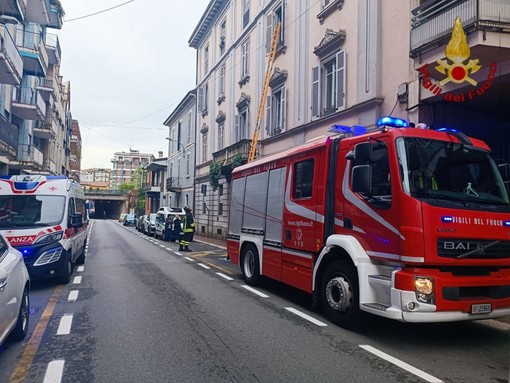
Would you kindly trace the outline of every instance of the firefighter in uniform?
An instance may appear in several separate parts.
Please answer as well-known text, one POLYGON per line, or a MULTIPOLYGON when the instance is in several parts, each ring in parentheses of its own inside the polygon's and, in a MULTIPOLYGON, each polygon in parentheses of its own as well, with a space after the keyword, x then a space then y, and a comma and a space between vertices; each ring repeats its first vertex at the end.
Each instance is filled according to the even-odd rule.
POLYGON ((189 245, 189 241, 190 243, 194 230, 195 226, 193 216, 190 209, 186 206, 184 209, 186 214, 183 219, 183 236, 180 242, 179 251, 183 251, 190 252, 189 245))

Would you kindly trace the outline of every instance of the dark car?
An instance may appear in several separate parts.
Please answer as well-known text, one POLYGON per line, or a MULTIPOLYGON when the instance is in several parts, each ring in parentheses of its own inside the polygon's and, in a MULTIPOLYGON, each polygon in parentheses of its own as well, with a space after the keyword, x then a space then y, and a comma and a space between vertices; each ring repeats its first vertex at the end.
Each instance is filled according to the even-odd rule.
POLYGON ((147 215, 140 215, 138 218, 136 227, 139 232, 143 232, 144 223, 147 217, 147 215))
POLYGON ((136 222, 137 220, 135 214, 127 214, 124 218, 123 225, 126 226, 136 226, 136 222))

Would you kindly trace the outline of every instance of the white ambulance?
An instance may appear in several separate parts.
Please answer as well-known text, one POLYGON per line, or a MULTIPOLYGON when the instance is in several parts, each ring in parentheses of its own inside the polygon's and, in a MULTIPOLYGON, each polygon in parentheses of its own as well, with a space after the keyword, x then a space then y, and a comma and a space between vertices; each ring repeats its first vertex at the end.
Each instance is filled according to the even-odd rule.
POLYGON ((21 252, 30 275, 31 279, 56 278, 63 283, 69 283, 73 269, 74 264, 83 264, 85 260, 85 247, 88 231, 88 216, 83 189, 77 182, 64 176, 28 175, 18 175, 16 176, 0 176, 0 231, 13 247, 21 252))

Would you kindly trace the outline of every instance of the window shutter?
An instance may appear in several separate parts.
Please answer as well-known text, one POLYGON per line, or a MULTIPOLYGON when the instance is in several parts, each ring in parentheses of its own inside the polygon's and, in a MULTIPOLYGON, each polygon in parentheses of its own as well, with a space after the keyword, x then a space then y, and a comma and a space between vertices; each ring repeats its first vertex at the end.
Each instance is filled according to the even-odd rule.
POLYGON ((266 108, 266 131, 268 135, 271 135, 272 133, 271 114, 271 101, 272 97, 270 94, 268 97, 267 95, 266 108))
POLYGON ((281 44, 284 44, 285 42, 284 37, 285 39, 285 33, 284 35, 285 30, 284 25, 285 27, 285 22, 284 24, 285 18, 285 2, 282 2, 281 9, 281 18, 280 23, 281 21, 280 28, 280 38, 281 44))
POLYGON ((235 140, 234 142, 236 143, 240 141, 239 126, 239 121, 240 119, 238 114, 236 114, 235 117, 235 129, 234 127, 235 140))
POLYGON ((337 92, 336 90, 337 95, 336 99, 338 104, 336 106, 337 110, 341 110, 345 109, 345 51, 339 51, 336 56, 336 80, 337 92))
POLYGON ((316 66, 312 68, 312 117, 319 117, 320 113, 319 112, 319 103, 320 91, 319 72, 319 68, 320 67, 316 66))
POLYGON ((273 18, 273 14, 271 13, 270 15, 266 16, 266 25, 267 23, 266 32, 266 54, 269 54, 271 48, 273 29, 273 24, 272 26, 273 18))
POLYGON ((203 110, 204 101, 203 99, 204 95, 204 91, 203 87, 199 87, 198 90, 198 108, 199 112, 202 112, 203 110))
POLYGON ((286 130, 286 90, 285 86, 283 86, 281 92, 281 98, 282 96, 281 105, 281 125, 280 123, 281 130, 282 132, 286 130))

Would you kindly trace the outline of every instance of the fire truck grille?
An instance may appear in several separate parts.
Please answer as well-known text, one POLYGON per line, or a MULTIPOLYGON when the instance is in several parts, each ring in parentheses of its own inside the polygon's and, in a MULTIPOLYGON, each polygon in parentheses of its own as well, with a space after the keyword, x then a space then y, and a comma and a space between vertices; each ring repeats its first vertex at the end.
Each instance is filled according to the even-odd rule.
POLYGON ((483 259, 499 259, 510 258, 510 241, 498 241, 471 239, 456 239, 442 238, 437 240, 437 253, 439 257, 450 258, 483 259))
POLYGON ((472 286, 468 287, 444 287, 442 290, 443 298, 446 300, 452 301, 490 299, 504 299, 510 297, 510 286, 472 286))

